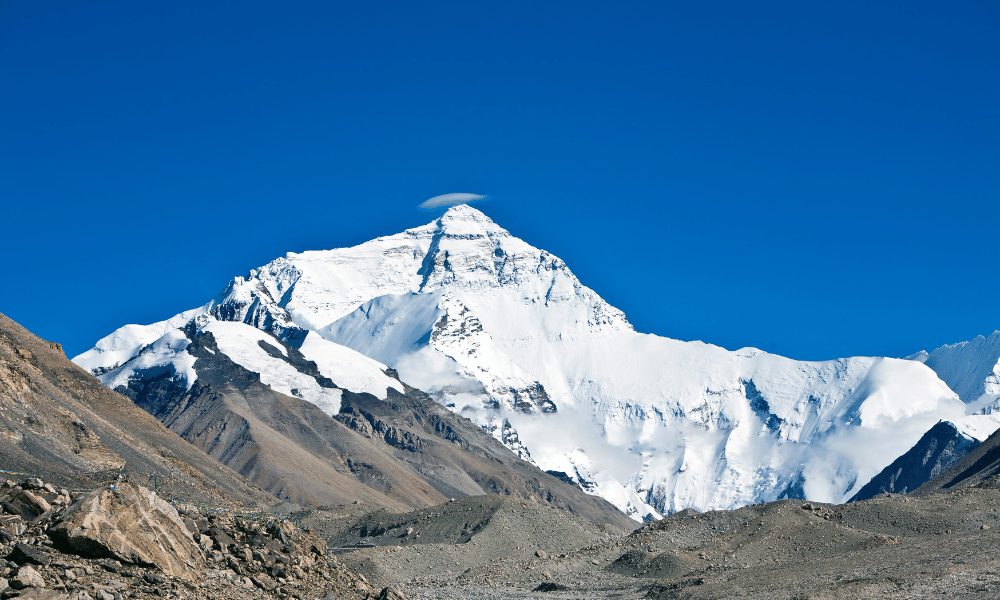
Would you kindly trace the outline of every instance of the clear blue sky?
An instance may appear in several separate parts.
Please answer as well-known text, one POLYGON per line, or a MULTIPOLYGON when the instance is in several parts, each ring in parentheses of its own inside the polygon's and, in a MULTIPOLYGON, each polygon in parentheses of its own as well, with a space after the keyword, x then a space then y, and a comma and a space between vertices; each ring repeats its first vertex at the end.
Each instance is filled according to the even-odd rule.
POLYGON ((346 246, 428 222, 437 215, 415 207, 430 196, 451 192, 488 193, 495 199, 477 206, 514 234, 565 259, 582 281, 625 312, 639 331, 736 348, 751 345, 803 360, 852 355, 903 355, 1000 329, 997 225, 1000 221, 1000 2, 601 2, 164 2, 9 0, 0 3, 0 259, 0 311, 75 355, 123 323, 149 323, 205 303, 231 278, 288 252, 346 246))

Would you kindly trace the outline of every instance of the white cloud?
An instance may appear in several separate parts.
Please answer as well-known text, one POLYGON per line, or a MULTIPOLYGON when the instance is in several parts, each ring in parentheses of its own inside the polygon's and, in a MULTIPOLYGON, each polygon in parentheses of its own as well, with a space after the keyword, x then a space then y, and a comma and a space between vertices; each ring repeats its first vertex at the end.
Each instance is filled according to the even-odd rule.
POLYGON ((431 208, 448 207, 472 202, 485 199, 486 195, 482 195, 467 193, 449 193, 430 198, 419 205, 419 207, 427 209, 431 208))

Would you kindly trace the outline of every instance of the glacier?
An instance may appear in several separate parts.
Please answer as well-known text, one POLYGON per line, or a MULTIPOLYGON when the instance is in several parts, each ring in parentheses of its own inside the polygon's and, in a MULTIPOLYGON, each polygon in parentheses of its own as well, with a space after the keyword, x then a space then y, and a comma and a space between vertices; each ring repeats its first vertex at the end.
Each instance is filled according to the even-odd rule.
POLYGON ((956 394, 927 361, 861 356, 820 362, 796 361, 749 347, 733 351, 697 341, 686 342, 635 331, 624 314, 581 283, 562 260, 515 237, 474 208, 460 204, 429 224, 348 248, 288 254, 233 280, 209 303, 154 325, 125 325, 73 360, 111 385, 138 372, 128 365, 146 365, 172 347, 160 339, 191 323, 228 334, 237 362, 261 373, 262 382, 290 390, 332 412, 338 407, 333 392, 302 387, 291 374, 270 373, 266 354, 248 330, 257 329, 298 348, 338 385, 383 397, 395 380, 384 374, 387 365, 403 380, 482 426, 521 457, 606 499, 637 520, 650 520, 684 508, 725 509, 789 496, 842 503, 940 420, 958 420, 969 412, 967 397, 956 394))

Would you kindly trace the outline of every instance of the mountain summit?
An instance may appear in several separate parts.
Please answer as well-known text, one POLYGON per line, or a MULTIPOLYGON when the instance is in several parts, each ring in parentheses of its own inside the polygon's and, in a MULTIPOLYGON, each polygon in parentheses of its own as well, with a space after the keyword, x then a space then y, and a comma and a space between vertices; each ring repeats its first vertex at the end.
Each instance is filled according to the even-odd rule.
MULTIPOLYGON (((966 406, 931 369, 917 361, 865 357, 802 363, 749 348, 733 352, 701 342, 684 342, 636 332, 623 314, 581 283, 562 260, 515 237, 477 209, 456 205, 430 224, 347 248, 289 254, 232 281, 208 304, 153 325, 122 327, 73 360, 115 386, 145 375, 129 366, 141 360, 154 361, 150 348, 171 348, 170 332, 189 325, 221 331, 218 322, 237 321, 271 334, 316 363, 322 375, 355 392, 365 391, 383 399, 395 382, 382 375, 385 364, 397 371, 400 379, 474 421, 524 459, 614 504, 636 519, 649 519, 684 508, 719 509, 785 497, 801 497, 830 502, 845 501, 939 420, 965 415, 966 406)), ((337 393, 325 387, 295 387, 293 392, 333 415, 340 410, 337 393)), ((292 385, 247 358, 247 368, 261 373, 261 382, 293 391, 292 385)), ((174 373, 183 373, 187 364, 170 353, 174 373)))

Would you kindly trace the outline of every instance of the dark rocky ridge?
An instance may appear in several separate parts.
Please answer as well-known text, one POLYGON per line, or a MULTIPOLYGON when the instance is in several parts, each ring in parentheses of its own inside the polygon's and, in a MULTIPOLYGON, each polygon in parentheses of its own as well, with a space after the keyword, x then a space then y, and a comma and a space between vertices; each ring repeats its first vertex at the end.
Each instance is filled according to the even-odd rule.
POLYGON ((882 493, 895 493, 904 494, 915 490, 928 481, 946 470, 978 446, 979 442, 962 435, 953 424, 942 421, 927 431, 913 447, 894 461, 858 491, 851 501, 868 499, 882 493))
POLYGON ((960 489, 974 486, 979 487, 1000 488, 1000 429, 983 442, 974 448, 958 460, 948 469, 932 478, 912 493, 912 495, 921 496, 947 490, 960 489))

